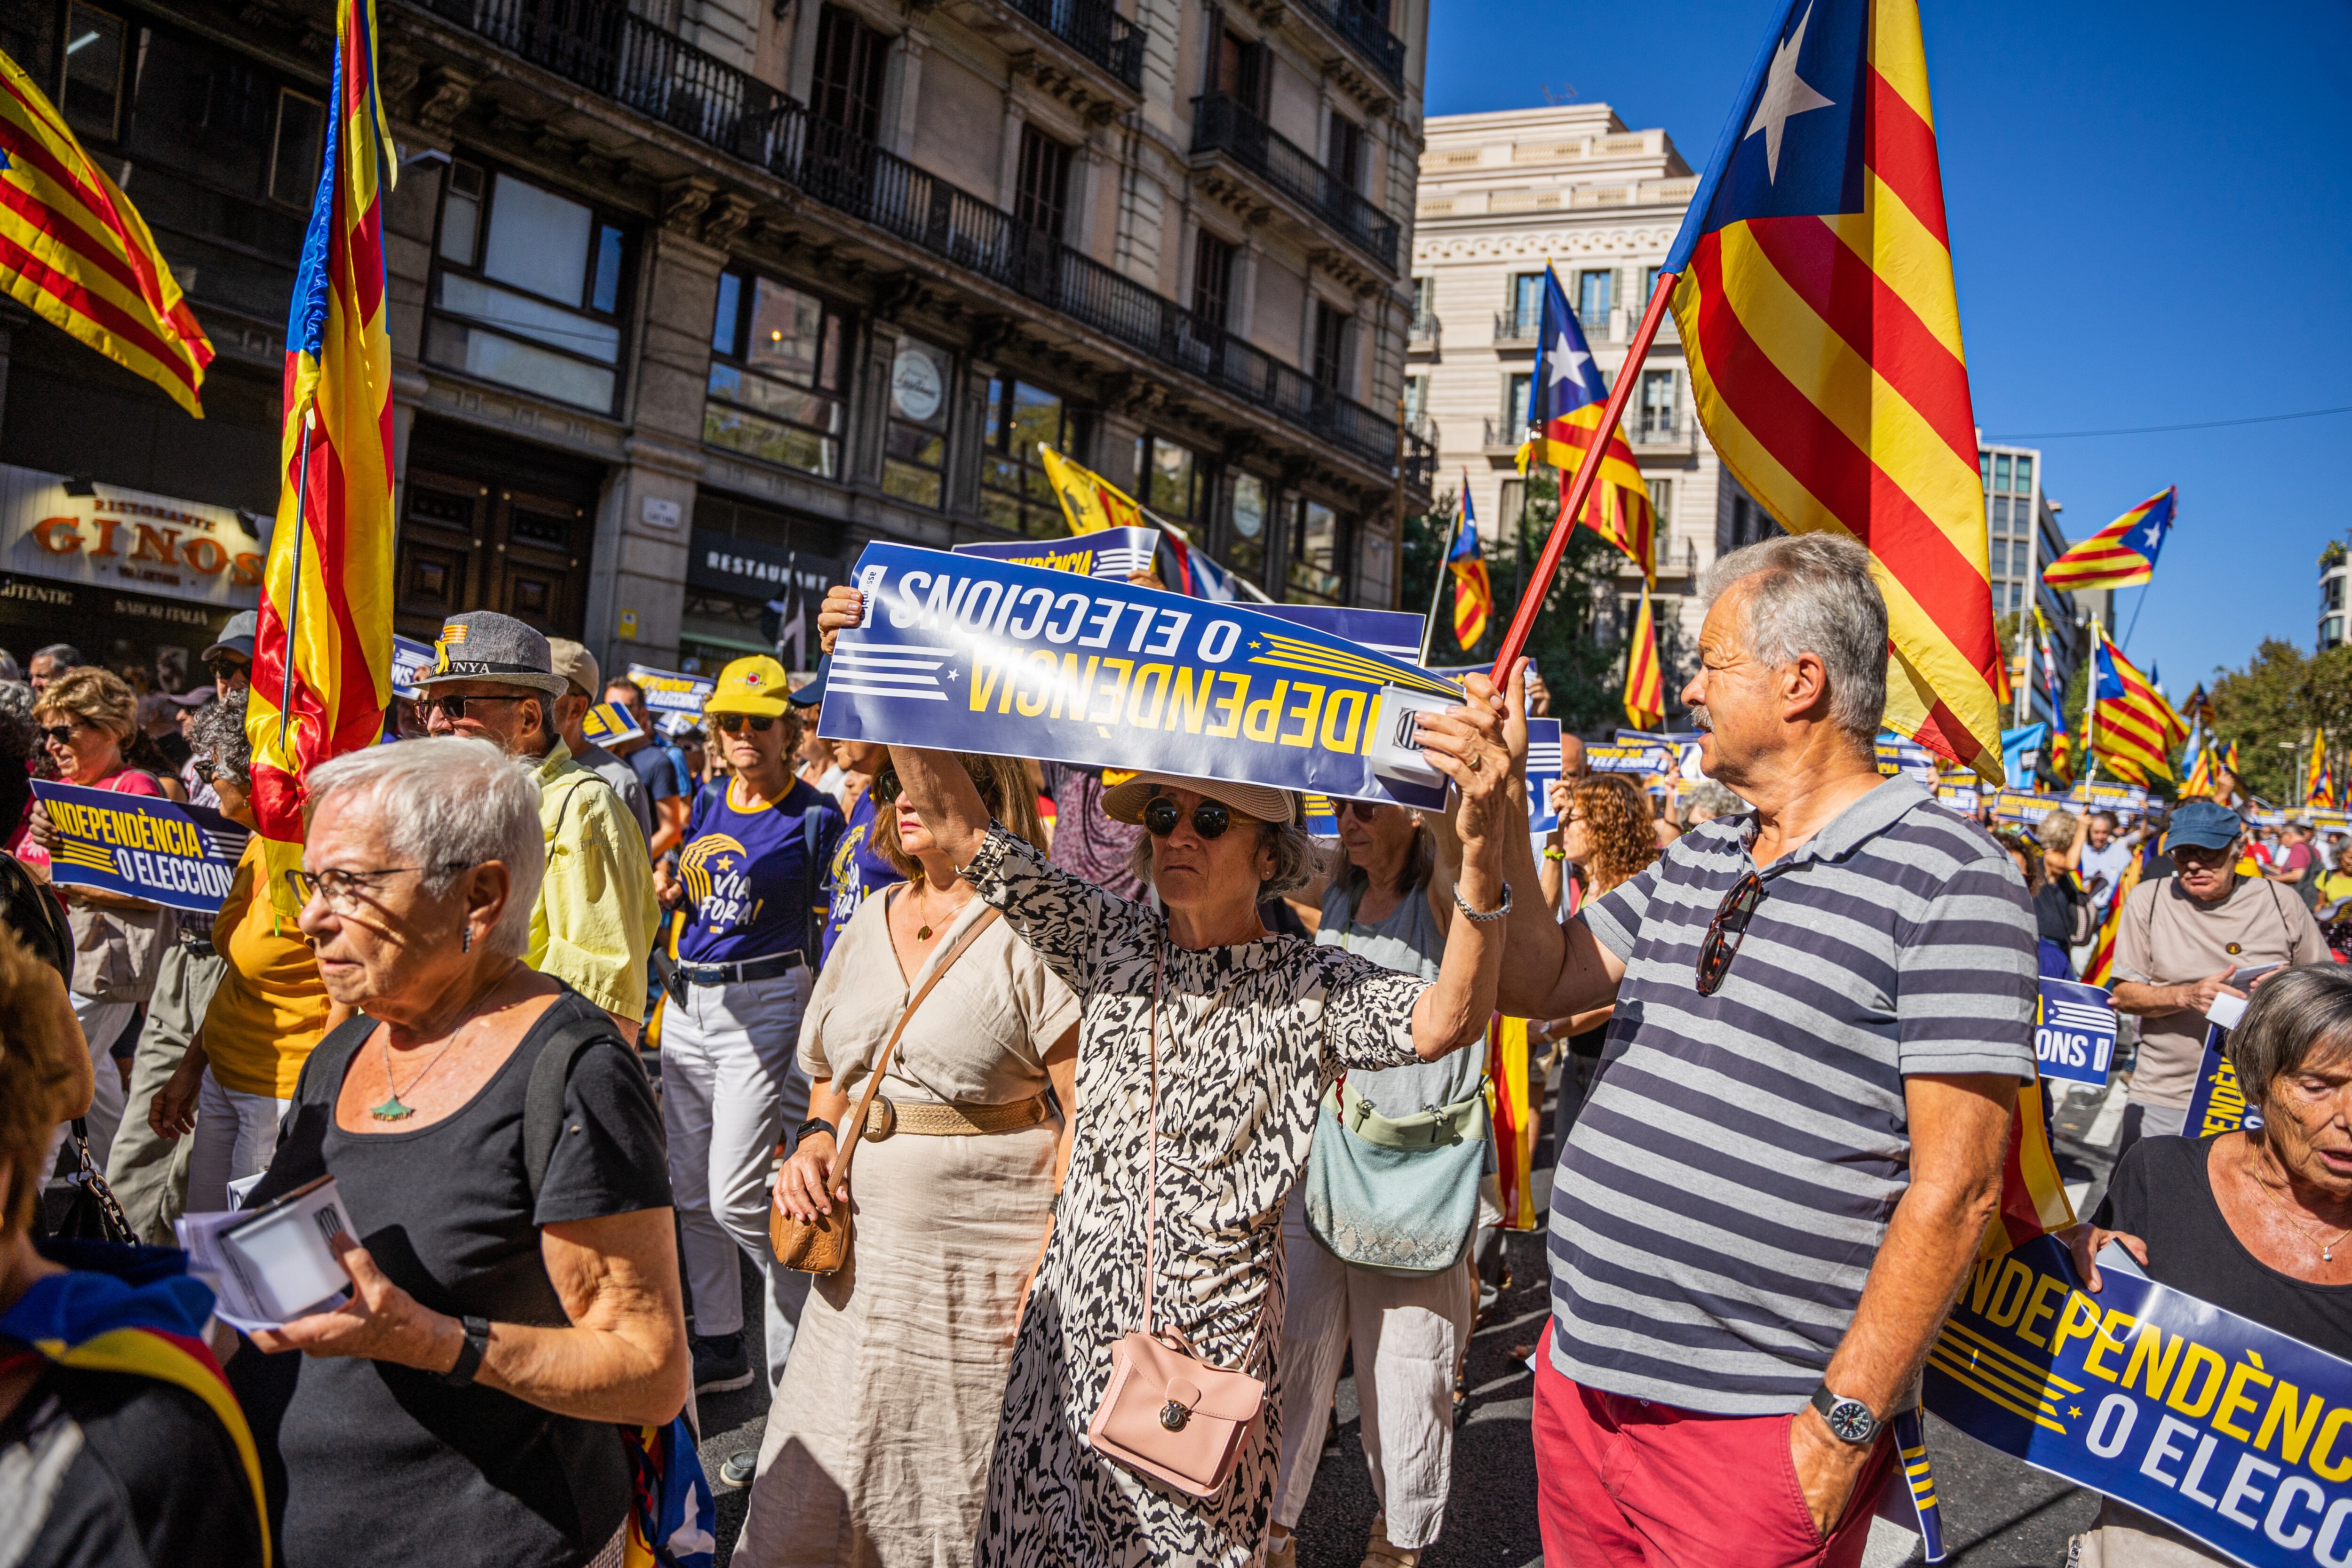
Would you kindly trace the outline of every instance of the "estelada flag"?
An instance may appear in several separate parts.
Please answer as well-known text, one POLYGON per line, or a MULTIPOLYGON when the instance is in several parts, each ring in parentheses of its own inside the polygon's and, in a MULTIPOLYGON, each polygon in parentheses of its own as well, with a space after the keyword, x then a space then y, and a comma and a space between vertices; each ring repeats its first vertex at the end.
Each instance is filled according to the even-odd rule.
POLYGON ((1995 637, 1978 451, 1916 0, 1784 0, 1665 262, 1699 417, 1719 457, 1745 489, 1788 531, 1843 532, 1869 547, 1891 619, 1887 725, 1997 784, 2003 779, 1995 675, 2002 652, 1995 637))
POLYGON ((1495 1146, 1497 1187, 1505 1230, 1535 1230, 1539 1223, 1532 1195, 1533 1150, 1541 1133, 1538 1099, 1530 1093, 1528 1020, 1496 1016, 1489 1022, 1486 1091, 1495 1146))
POLYGON ((2043 569, 2043 584, 2061 592, 2085 592, 2144 584, 2150 580, 2158 554, 2175 520, 2177 495, 2175 487, 2168 487, 2084 541, 2074 544, 2043 569))
POLYGON ((1454 629, 1456 641, 1466 652, 1482 638, 1494 606, 1493 592, 1475 520, 1466 468, 1464 471, 1461 516, 1446 561, 1454 580, 1454 629))
POLYGON ((2307 807, 2333 808, 2337 805, 2331 764, 2326 750, 2325 728, 2315 729, 2304 782, 2304 805, 2307 807))
POLYGON ((1098 475, 1044 445, 1037 449, 1049 482, 1059 500, 1074 536, 1111 527, 1148 527, 1139 505, 1098 475))
POLYGON ((392 362, 386 326, 381 193, 393 177, 375 71, 376 33, 373 0, 341 0, 324 159, 291 301, 283 380, 282 490, 267 565, 257 634, 247 731, 252 749, 252 795, 273 906, 290 921, 298 900, 282 872, 299 865, 303 836, 302 800, 310 771, 334 757, 379 742, 391 689, 394 555, 392 362))
POLYGON ((2173 778, 2169 752, 2187 738, 2189 726, 2153 684, 2129 663, 2110 638, 2094 626, 2097 640, 2093 675, 2095 696, 2092 743, 2095 754, 2126 783, 2145 785, 2153 778, 2173 778))
MULTIPOLYGON (((1537 353, 1529 384, 1527 436, 1517 453, 1517 468, 1524 475, 1531 461, 1540 460, 1559 469, 1561 502, 1565 504, 1576 472, 1591 458, 1609 392, 1556 274, 1546 265, 1537 353)), ((1600 456, 1601 468, 1578 522, 1599 532, 1643 571, 1645 581, 1654 581, 1654 540, 1655 522, 1647 489, 1621 427, 1612 431, 1600 456)))
POLYGON ((1665 710, 1664 689, 1651 596, 1646 584, 1641 597, 1633 630, 1629 640, 1622 703, 1632 728, 1638 730, 1654 730, 1663 725, 1665 710))
POLYGON ((140 214, 100 165, 88 156, 51 102, 15 61, 0 52, 0 286, 13 299, 91 348, 153 383, 193 416, 202 418, 201 384, 214 352, 140 214))

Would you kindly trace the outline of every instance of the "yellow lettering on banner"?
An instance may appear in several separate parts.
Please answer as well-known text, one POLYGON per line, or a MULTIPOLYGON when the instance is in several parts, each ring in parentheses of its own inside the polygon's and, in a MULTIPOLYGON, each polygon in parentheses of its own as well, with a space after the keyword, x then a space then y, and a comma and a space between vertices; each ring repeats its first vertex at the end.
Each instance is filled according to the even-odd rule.
POLYGON ((1332 692, 1325 707, 1319 738, 1325 750, 1340 754, 1354 754, 1368 699, 1364 692, 1344 688, 1332 692), (1343 712, 1346 716, 1344 729, 1339 729, 1343 712))
MULTIPOLYGON (((975 661, 971 687, 970 710, 976 712, 985 710, 997 687, 1002 667, 992 664, 984 664, 975 661)), ((1008 695, 1010 682, 1006 681, 1008 695)))
POLYGON ((1037 718, 1045 712, 1048 695, 1054 687, 1056 664, 1055 657, 1048 650, 1037 649, 1029 653, 1024 662, 1024 676, 1028 675, 1039 666, 1044 668, 1034 683, 1024 682, 1019 694, 1016 709, 1023 717, 1037 718))
POLYGON ((2184 1341, 2178 1335, 2173 1336, 2168 1346, 2162 1345, 2166 1336, 2156 1324, 2145 1324, 2139 1330, 2123 1376, 2122 1386, 2128 1389, 2140 1379, 2143 1364, 2147 1370, 2144 1386, 2149 1398, 2161 1398, 2180 1355, 2184 1341))
POLYGON ((1227 717, 1207 726, 1205 733, 1213 737, 1229 738, 1239 732, 1242 708, 1247 694, 1249 682, 1246 674, 1218 672, 1217 681, 1232 689, 1229 693, 1221 695, 1215 700, 1214 706, 1219 713, 1227 717))
POLYGON ((1091 698, 1093 683, 1101 661, 1098 655, 1088 655, 1083 673, 1078 670, 1076 654, 1065 654, 1062 658, 1060 680, 1056 687, 1049 716, 1057 720, 1064 717, 1064 702, 1068 702, 1068 718, 1082 721, 1091 698))
POLYGON ((2002 1271, 1993 1291, 1987 1320, 1998 1327, 2009 1328, 2016 1323, 2036 1277, 2021 1261, 2011 1256, 2004 1258, 2002 1271))
POLYGON ((1294 704, 1286 710, 1283 718, 1301 720, 1297 734, 1285 731, 1278 732, 1276 738, 1280 744, 1311 750, 1316 737, 1316 724, 1321 710, 1327 688, 1321 685, 1301 681, 1296 684, 1296 690, 1307 695, 1303 704, 1294 704))
POLYGON ((1167 700, 1169 686, 1175 667, 1163 663, 1145 664, 1135 670, 1125 718, 1128 725, 1147 730, 1157 729, 1167 700), (1143 710, 1147 694, 1150 700, 1149 712, 1143 710))
POLYGON ((2250 1441, 2250 1434, 2232 1424, 2236 1413, 2242 1410, 2249 1414, 2259 1408, 2259 1401, 2245 1394, 2246 1386, 2256 1380, 2264 1387, 2273 1381, 2261 1366, 2259 1352, 2249 1351, 2245 1358, 2231 1366, 2228 1382, 2210 1422, 2212 1428, 2242 1442, 2250 1441))
POLYGON ((2352 1479, 2352 1455, 2332 1462, 2328 1456, 2346 1423, 2352 1420, 2352 1409, 2339 1407, 2330 1410, 2320 1430, 2317 1442, 2312 1452, 2311 1469, 2322 1479, 2334 1483, 2352 1479))
POLYGON ((1196 693, 1193 669, 1188 666, 1176 667, 1171 689, 1166 728, 1171 731, 1181 728, 1192 734, 1202 734, 1203 720, 1216 679, 1214 672, 1202 671, 1196 693))
POLYGON ((2055 1316, 2055 1309, 2044 1304, 2047 1297, 2053 1291, 2064 1290, 2067 1287, 2063 1280, 2053 1276, 2039 1276, 2029 1305, 2018 1325, 2016 1331, 2019 1338, 2038 1347, 2045 1347, 2045 1342, 2032 1331, 2038 1320, 2055 1316))
POLYGON ((2166 1403, 2173 1409, 2190 1418, 2200 1418, 2212 1407, 2226 1377, 2226 1364, 2219 1354, 2202 1344, 2189 1343, 2186 1358, 2173 1382, 2172 1392, 2166 1403), (2200 1373, 2206 1374, 2201 1392, 2191 1397, 2190 1391, 2200 1373))
POLYGON ((2283 1380, 2275 1384, 2266 1413, 2252 1442, 2256 1450, 2268 1452, 2274 1432, 2281 1437, 2280 1457, 2291 1463, 2300 1463, 2325 1406, 2325 1397, 2315 1393, 2298 1410, 2298 1387, 2283 1380))
POLYGON ((1996 1258, 1975 1263, 1969 1292, 1969 1310, 1976 1315, 1984 1315, 1988 1298, 2002 1271, 2004 1259, 1996 1258))
POLYGON ((2116 1373, 2104 1364, 2104 1359, 2109 1352, 2124 1349, 2124 1340, 2118 1332, 2119 1328, 2136 1325, 2137 1321, 2135 1316, 2118 1310, 2110 1310, 2098 1329, 2094 1345, 2084 1355, 2083 1365, 2085 1372, 2112 1383, 2116 1380, 2116 1373))
POLYGON ((1134 661, 1122 658, 1106 658, 1100 663, 1107 679, 1113 668, 1118 671, 1116 682, 1105 688, 1098 695, 1093 706, 1085 715, 1087 721, 1101 724, 1118 722, 1131 675, 1134 661))
POLYGON ((1289 686, 1287 679, 1277 679, 1270 695, 1249 703, 1244 712, 1242 723, 1243 735, 1255 742, 1265 742, 1272 740, 1279 722, 1279 710, 1289 686))
POLYGON ((2096 1335, 2100 1314, 2098 1306, 2079 1290, 2070 1290, 2051 1337, 2050 1348, 2054 1357, 2062 1352, 2068 1341, 2074 1338, 2093 1338, 2096 1335))

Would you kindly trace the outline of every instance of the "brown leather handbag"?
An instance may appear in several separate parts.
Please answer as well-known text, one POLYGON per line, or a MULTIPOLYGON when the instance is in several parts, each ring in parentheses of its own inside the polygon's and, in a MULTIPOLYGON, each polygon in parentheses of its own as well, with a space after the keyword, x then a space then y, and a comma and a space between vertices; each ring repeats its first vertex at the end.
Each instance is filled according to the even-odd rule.
MULTIPOLYGON (((836 1152, 824 1182, 827 1193, 841 1191, 847 1184, 853 1159, 862 1138, 869 1112, 899 1041, 915 1012, 933 988, 1001 912, 992 907, 982 913, 950 949, 940 957, 929 976, 909 999, 877 1061, 849 1121, 836 1133, 836 1152)), ((776 1261, 787 1268, 816 1275, 829 1275, 840 1269, 848 1259, 852 1219, 847 1204, 838 1202, 812 1220, 802 1220, 782 1208, 780 1184, 771 1203, 770 1239, 776 1261)))
POLYGON ((1088 1428, 1088 1443, 1097 1453, 1197 1498, 1213 1498, 1225 1487, 1264 1404, 1265 1381, 1248 1374, 1264 1338, 1272 1296, 1270 1286, 1239 1371, 1214 1367, 1200 1358, 1178 1330, 1152 1330, 1156 1231, 1157 1112, 1156 1045, 1164 950, 1156 964, 1151 1017, 1147 1245, 1143 1327, 1122 1337, 1113 1347, 1111 1378, 1088 1428))

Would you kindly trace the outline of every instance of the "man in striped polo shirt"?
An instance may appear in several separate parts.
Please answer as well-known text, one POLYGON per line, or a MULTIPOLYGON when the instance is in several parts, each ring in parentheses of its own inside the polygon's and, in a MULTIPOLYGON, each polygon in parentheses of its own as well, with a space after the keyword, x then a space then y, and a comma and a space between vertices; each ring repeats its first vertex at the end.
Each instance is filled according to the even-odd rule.
POLYGON ((1862 547, 1843 538, 1780 537, 1724 556, 1707 576, 1700 670, 1686 689, 1707 772, 1755 808, 1693 829, 1648 870, 1559 926, 1535 906, 1513 920, 1501 1006, 1515 1015, 1554 1018, 1615 1003, 1601 1068, 1557 1171, 1550 1228, 1554 1317, 1537 1375, 1535 1429, 1546 1559, 1552 1568, 1668 1563, 1733 1568, 1857 1563, 1893 1450, 1879 1426, 1914 1395, 1918 1370, 1997 1204, 2013 1096, 2032 1078, 2036 931, 2023 882, 2006 852, 1908 778, 1881 779, 1872 749, 1885 704, 1888 616, 1862 547))

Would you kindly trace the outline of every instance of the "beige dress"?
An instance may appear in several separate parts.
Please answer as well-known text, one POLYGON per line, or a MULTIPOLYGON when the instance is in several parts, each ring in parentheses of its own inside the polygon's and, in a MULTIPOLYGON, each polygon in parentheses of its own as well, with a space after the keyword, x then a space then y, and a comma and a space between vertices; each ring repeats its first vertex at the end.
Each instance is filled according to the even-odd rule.
MULTIPOLYGON (((954 1136, 897 1135, 862 1147, 854 1167, 852 1259, 838 1274, 815 1279, 762 1443, 757 1477, 734 1562, 748 1568, 822 1565, 947 1568, 970 1563, 1014 1341, 1023 1285, 1037 1259, 1052 1208, 1058 1119, 1012 1132, 954 1136)), ((898 1043, 881 1095, 899 1103, 1007 1104, 1045 1091, 1045 1053, 1080 1018, 1078 1000, 1003 921, 992 923, 926 998, 898 1043)), ((876 897, 860 907, 831 952, 803 1019, 799 1052, 803 1068, 856 1099, 912 992, 986 906, 975 898, 960 912, 911 985, 902 977, 887 931, 886 900, 876 897)))

